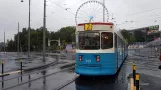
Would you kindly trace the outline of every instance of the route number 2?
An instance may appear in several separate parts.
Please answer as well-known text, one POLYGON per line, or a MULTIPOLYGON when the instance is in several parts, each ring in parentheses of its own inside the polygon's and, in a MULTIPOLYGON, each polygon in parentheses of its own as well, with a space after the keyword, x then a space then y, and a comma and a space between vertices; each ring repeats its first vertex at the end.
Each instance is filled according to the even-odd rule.
POLYGON ((84 30, 92 30, 92 24, 85 24, 84 26, 84 30))

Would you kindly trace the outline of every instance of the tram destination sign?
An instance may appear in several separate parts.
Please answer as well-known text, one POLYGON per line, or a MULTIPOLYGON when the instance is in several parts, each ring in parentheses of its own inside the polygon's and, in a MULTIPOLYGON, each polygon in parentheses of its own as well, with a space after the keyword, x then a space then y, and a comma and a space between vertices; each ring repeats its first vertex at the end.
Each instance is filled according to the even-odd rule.
POLYGON ((84 24, 84 29, 85 31, 89 31, 92 30, 92 26, 94 26, 90 23, 86 24, 84 24))

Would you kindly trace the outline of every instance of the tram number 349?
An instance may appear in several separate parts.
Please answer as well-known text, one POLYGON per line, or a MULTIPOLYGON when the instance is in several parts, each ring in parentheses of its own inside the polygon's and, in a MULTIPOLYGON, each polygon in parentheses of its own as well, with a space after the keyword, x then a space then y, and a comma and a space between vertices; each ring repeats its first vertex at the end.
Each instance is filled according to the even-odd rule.
POLYGON ((88 63, 92 63, 90 62, 92 61, 87 59, 86 62, 88 63))

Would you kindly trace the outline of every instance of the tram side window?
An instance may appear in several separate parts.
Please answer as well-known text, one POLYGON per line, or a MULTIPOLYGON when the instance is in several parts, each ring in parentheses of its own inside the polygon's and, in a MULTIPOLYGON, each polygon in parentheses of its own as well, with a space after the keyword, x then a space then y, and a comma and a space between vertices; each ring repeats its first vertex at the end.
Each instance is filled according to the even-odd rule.
POLYGON ((121 40, 119 36, 118 39, 118 48, 121 48, 121 40))
POLYGON ((104 49, 108 49, 113 47, 113 33, 109 32, 102 32, 101 35, 101 48, 104 49))

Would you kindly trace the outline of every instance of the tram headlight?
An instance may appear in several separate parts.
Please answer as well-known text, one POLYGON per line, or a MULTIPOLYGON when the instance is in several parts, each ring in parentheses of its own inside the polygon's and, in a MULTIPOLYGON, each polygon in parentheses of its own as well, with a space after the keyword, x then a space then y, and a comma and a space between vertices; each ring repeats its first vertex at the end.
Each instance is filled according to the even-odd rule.
POLYGON ((96 61, 99 62, 100 60, 100 56, 96 56, 96 61))
POLYGON ((82 61, 82 56, 79 56, 79 61, 82 61))

